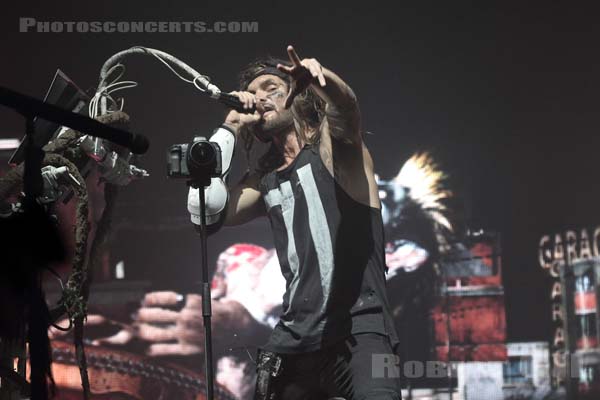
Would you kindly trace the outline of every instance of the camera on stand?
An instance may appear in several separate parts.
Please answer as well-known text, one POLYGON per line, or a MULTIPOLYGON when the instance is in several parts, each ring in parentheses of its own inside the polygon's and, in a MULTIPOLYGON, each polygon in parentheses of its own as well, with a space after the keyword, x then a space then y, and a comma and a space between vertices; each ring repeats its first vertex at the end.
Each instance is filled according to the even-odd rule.
POLYGON ((210 179, 214 177, 220 177, 222 173, 221 156, 221 151, 220 147, 217 143, 209 141, 204 137, 196 136, 191 143, 173 145, 168 149, 167 156, 167 174, 169 178, 186 179, 195 187, 196 185, 207 186, 210 184, 210 179))
MULTIPOLYGON (((202 300, 202 314, 204 329, 204 341, 205 355, 204 359, 207 381, 207 399, 213 399, 213 362, 211 316, 212 315, 211 304, 210 276, 208 270, 207 241, 208 231, 206 217, 206 191, 214 180, 217 184, 211 186, 223 189, 225 206, 228 194, 222 179, 223 170, 222 151, 218 143, 210 141, 204 137, 196 136, 191 143, 171 145, 167 153, 167 178, 185 179, 191 188, 188 195, 188 210, 191 214, 194 227, 200 235, 201 250, 202 290, 201 294, 202 300)), ((226 171, 229 167, 229 163, 225 163, 226 171)))

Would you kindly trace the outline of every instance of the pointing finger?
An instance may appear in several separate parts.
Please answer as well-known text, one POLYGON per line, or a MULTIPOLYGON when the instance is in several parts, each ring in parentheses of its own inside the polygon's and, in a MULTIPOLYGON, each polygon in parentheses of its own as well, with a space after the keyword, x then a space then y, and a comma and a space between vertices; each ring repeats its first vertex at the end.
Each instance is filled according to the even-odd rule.
POLYGON ((301 61, 298 55, 291 44, 287 47, 287 51, 290 59, 293 63, 293 64, 297 66, 301 66, 301 61))

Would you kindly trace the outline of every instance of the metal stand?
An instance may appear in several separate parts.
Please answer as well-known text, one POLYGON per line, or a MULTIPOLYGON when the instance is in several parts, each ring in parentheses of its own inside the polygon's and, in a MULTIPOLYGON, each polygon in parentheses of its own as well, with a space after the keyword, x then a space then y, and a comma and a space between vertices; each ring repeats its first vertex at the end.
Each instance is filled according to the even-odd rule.
POLYGON ((202 289, 202 310, 204 330, 205 375, 207 390, 207 400, 213 400, 214 392, 214 381, 213 358, 211 321, 212 312, 211 309, 211 293, 208 269, 207 244, 206 217, 206 209, 204 188, 210 185, 210 177, 190 182, 190 186, 199 190, 201 225, 200 223, 201 257, 202 289))
MULTIPOLYGON (((27 355, 26 345, 28 332, 31 327, 27 322, 22 337, 11 340, 0 338, 0 377, 2 381, 0 385, 0 398, 9 400, 27 398, 30 394, 30 384, 26 381, 27 373, 26 369, 27 355), (13 365, 15 357, 17 361, 17 369, 15 373, 13 365)), ((25 212, 34 212, 33 208, 36 207, 35 200, 43 191, 43 184, 41 170, 44 154, 42 147, 45 143, 37 143, 40 141, 35 136, 34 118, 31 114, 21 112, 25 119, 25 131, 28 142, 25 148, 23 187, 24 195, 23 204, 25 212)), ((30 274, 27 279, 27 291, 37 286, 37 274, 30 274)))
MULTIPOLYGON (((28 217, 23 220, 32 226, 21 225, 21 229, 30 229, 50 234, 44 240, 55 240, 54 245, 62 246, 59 236, 54 230, 49 228, 52 224, 47 216, 45 208, 37 202, 37 198, 43 194, 43 179, 41 169, 45 155, 43 148, 51 138, 38 136, 35 131, 34 116, 79 131, 84 131, 93 136, 108 137, 112 141, 130 148, 134 140, 127 132, 109 127, 97 121, 65 110, 61 108, 18 93, 0 86, 0 104, 13 109, 22 115, 26 122, 26 134, 23 184, 25 196, 22 202, 24 214, 28 217)), ((59 259, 60 254, 50 252, 42 247, 47 254, 26 255, 27 269, 23 271, 26 291, 24 297, 28 300, 29 314, 23 323, 26 336, 16 346, 0 337, 0 366, 8 365, 8 371, 0 368, 0 379, 6 371, 15 382, 26 382, 24 378, 26 374, 25 342, 27 339, 29 346, 28 351, 31 356, 30 383, 26 389, 31 391, 31 399, 48 399, 48 382, 45 369, 52 362, 46 348, 48 344, 47 331, 49 323, 49 314, 43 293, 39 269, 48 263, 59 259), (19 359, 17 373, 12 374, 12 364, 7 362, 5 346, 20 347, 16 349, 10 349, 10 357, 16 355, 19 359)), ((32 254, 36 252, 36 247, 40 247, 39 239, 27 237, 31 244, 32 254)))

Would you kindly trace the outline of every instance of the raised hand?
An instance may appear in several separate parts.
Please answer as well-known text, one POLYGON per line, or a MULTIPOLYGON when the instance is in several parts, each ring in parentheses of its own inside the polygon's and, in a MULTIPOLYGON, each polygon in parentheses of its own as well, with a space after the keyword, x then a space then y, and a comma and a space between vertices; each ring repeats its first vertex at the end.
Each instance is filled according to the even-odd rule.
POLYGON ((310 85, 318 82, 321 87, 327 85, 321 64, 315 58, 307 59, 300 59, 293 46, 289 45, 287 48, 288 55, 293 66, 289 67, 278 63, 277 68, 281 71, 291 76, 292 80, 291 86, 285 101, 285 108, 289 108, 297 95, 301 93, 310 85))

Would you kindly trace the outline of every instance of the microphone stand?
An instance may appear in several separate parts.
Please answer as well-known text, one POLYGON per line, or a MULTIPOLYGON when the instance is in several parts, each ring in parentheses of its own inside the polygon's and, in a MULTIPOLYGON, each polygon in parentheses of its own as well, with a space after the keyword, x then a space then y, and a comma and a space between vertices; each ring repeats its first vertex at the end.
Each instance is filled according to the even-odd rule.
MULTIPOLYGON (((5 378, 0 389, 0 397, 25 396, 35 399, 47 398, 46 377, 43 373, 42 366, 37 366, 37 361, 32 359, 31 366, 31 383, 26 381, 26 374, 27 345, 29 341, 30 351, 38 352, 45 350, 38 348, 44 345, 37 340, 28 340, 28 338, 39 337, 31 330, 46 329, 44 318, 44 310, 34 310, 33 308, 45 304, 41 287, 39 266, 32 260, 30 265, 24 266, 29 270, 19 271, 25 276, 26 282, 25 288, 31 308, 22 333, 24 336, 10 340, 0 337, 0 364, 12 366, 12 356, 18 358, 16 374, 10 367, 0 370, 0 377, 5 378), (40 311, 43 319, 39 321, 34 320, 40 318, 40 311)), ((25 134, 30 139, 25 145, 23 188, 24 195, 23 202, 24 215, 29 215, 32 220, 24 219, 29 225, 22 229, 40 229, 47 222, 45 209, 35 199, 43 193, 43 181, 41 169, 45 153, 42 149, 47 140, 36 137, 34 119, 36 112, 8 105, 22 115, 25 119, 25 134)), ((34 252, 39 243, 31 242, 31 248, 34 252)))
MULTIPOLYGON (((0 86, 0 105, 4 105, 15 110, 26 117, 35 117, 56 123, 80 132, 84 132, 89 135, 103 138, 127 148, 132 152, 138 154, 142 154, 147 151, 149 144, 148 140, 143 136, 133 134, 127 131, 115 128, 95 120, 61 108, 55 105, 44 102, 32 97, 27 96, 7 88, 0 86)), ((51 138, 38 138, 37 141, 43 143, 35 145, 41 149, 51 138)))
POLYGON ((202 311, 204 331, 205 374, 207 391, 207 400, 213 400, 214 392, 214 380, 213 357, 212 339, 211 318, 212 314, 211 303, 211 289, 208 270, 207 241, 206 216, 205 188, 209 186, 211 182, 210 176, 204 176, 188 181, 188 185, 199 190, 200 210, 200 223, 201 261, 202 287, 202 311))
MULTIPOLYGON (((45 209, 36 199, 43 193, 43 179, 41 170, 45 154, 43 148, 51 138, 36 136, 34 117, 45 119, 76 130, 83 131, 96 136, 106 137, 118 144, 128 147, 137 153, 145 153, 148 144, 146 140, 136 140, 136 136, 122 130, 116 129, 89 118, 79 115, 0 86, 0 104, 13 109, 22 115, 26 121, 26 139, 23 144, 25 153, 23 183, 24 192, 23 207, 26 225, 21 228, 41 232, 49 232, 53 237, 43 238, 62 248, 62 241, 55 230, 51 229, 52 225, 45 209)), ((32 254, 39 253, 29 261, 30 265, 25 265, 28 270, 22 271, 26 280, 26 292, 29 302, 29 314, 24 322, 26 337, 19 338, 19 355, 18 374, 24 378, 26 374, 25 367, 25 343, 29 342, 29 351, 31 355, 31 382, 28 387, 22 387, 21 392, 31 391, 31 399, 44 399, 48 397, 47 379, 43 364, 50 364, 52 359, 45 360, 42 355, 48 352, 44 347, 47 337, 46 331, 50 322, 50 314, 47 308, 43 294, 40 269, 52 261, 58 261, 58 253, 52 253, 43 247, 43 243, 37 243, 38 237, 30 235, 25 240, 29 241, 32 254)), ((86 396, 87 375, 82 375, 82 385, 86 396)), ((85 370, 85 355, 81 349, 82 365, 85 370)), ((4 347, 4 339, 0 338, 0 347, 4 347)), ((4 381, 0 391, 4 390, 4 381)), ((0 368, 4 361, 0 360, 0 368)))

